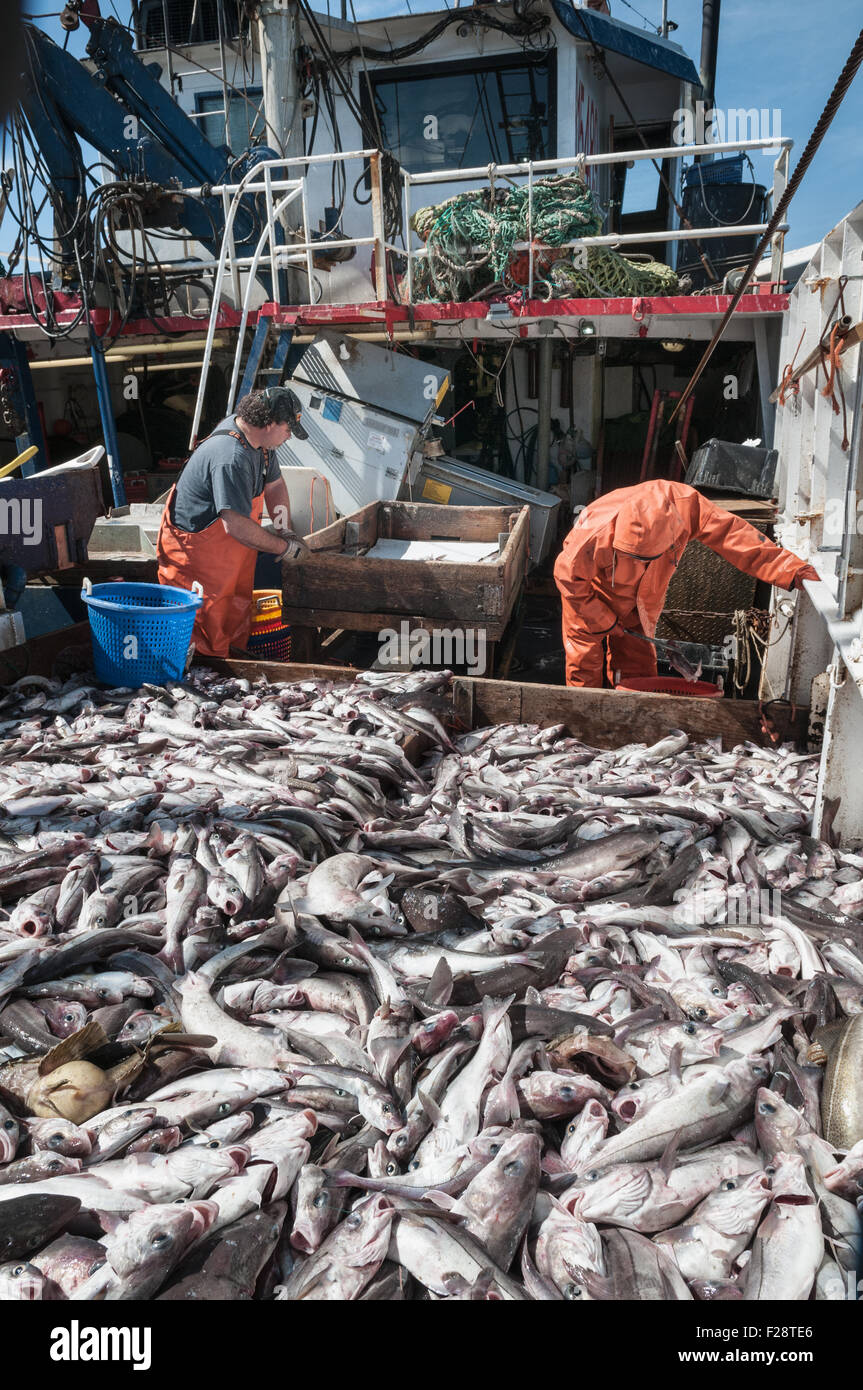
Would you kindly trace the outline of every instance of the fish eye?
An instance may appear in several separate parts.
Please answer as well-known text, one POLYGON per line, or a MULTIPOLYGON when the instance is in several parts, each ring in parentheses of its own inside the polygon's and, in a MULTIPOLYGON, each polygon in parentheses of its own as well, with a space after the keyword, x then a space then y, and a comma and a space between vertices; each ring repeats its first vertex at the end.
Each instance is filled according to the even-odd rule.
POLYGON ((349 1094, 346 1090, 342 1089, 336 1089, 334 1094, 339 1097, 344 1097, 349 1094))
POLYGON ((398 1171, 398 1166, 395 1162, 390 1162, 386 1167, 386 1175, 395 1175, 398 1171))
POLYGON ((630 1084, 628 1089, 632 1091, 636 1091, 640 1089, 640 1082, 635 1081, 630 1084))
POLYGON ((46 1166, 49 1171, 58 1171, 62 1170, 63 1164, 57 1159, 56 1159, 49 1162, 46 1166))
POLYGON ((162 1231, 157 1231, 152 1236, 150 1242, 151 1246, 158 1248, 165 1246, 171 1242, 171 1237, 169 1233, 162 1231))
POLYGON ((315 1197, 312 1203, 314 1207, 319 1208, 329 1205, 329 1194, 325 1192, 320 1192, 315 1197))
POLYGON ((105 988, 98 988, 97 993, 98 997, 104 999, 108 997, 108 990, 105 988))
POLYGON ((495 1156, 500 1150, 502 1146, 500 1142, 489 1144, 489 1151, 490 1155, 495 1156))
POLYGON ((436 1028, 436 1024, 433 1020, 427 1022, 423 1024, 423 1031, 427 1033, 433 1033, 436 1028))
POLYGON ((218 1107, 217 1113, 224 1115, 229 1114, 231 1110, 231 1103, 226 1101, 221 1103, 218 1107))
POLYGON ((580 1286, 574 1283, 569 1283, 564 1287, 563 1292, 564 1298, 568 1300, 576 1300, 582 1297, 583 1291, 580 1286))
POLYGON ((403 1148, 407 1145, 408 1139, 406 1134, 401 1133, 396 1135, 391 1142, 398 1148, 403 1148))
POLYGON ((382 1106, 382 1113, 387 1114, 393 1113, 393 1106, 389 1103, 384 1103, 382 1106))
POLYGON ((219 1139, 213 1139, 207 1143, 206 1147, 210 1149, 218 1149, 221 1147, 219 1139))
POLYGON ((737 1189, 738 1185, 737 1180, 729 1179, 723 1182, 720 1186, 722 1191, 732 1191, 737 1189))
POLYGON ((64 1135, 60 1132, 52 1134, 47 1141, 49 1146, 58 1147, 64 1142, 64 1135))
POLYGON ((767 1076, 768 1072, 767 1068, 760 1064, 753 1064, 751 1069, 753 1074, 759 1076, 767 1076))
POLYGON ((766 1101, 759 1103, 759 1113, 766 1114, 773 1114, 778 1110, 776 1105, 766 1101))
POLYGON ((776 1169, 774 1165, 769 1165, 771 1166, 766 1167, 764 1171, 768 1176, 772 1176, 776 1174, 776 1169))
POLYGON ((408 1171, 414 1171, 420 1168, 420 1163, 418 1159, 414 1159, 408 1166, 408 1171))
POLYGON ((568 1124, 566 1131, 567 1135, 575 1134, 577 1127, 576 1122, 572 1122, 569 1126, 568 1124))
POLYGON ((724 993, 722 987, 716 985, 711 988, 711 993, 715 995, 720 996, 724 993))
POLYGON ((352 1228, 358 1227, 361 1223, 362 1219, 360 1213, 351 1213, 346 1219, 346 1225, 352 1228))
POLYGON ((75 1021, 73 1013, 66 1013, 61 1020, 65 1023, 70 1023, 75 1021))
POLYGON ((693 1017, 700 1020, 707 1018, 707 1010, 702 1005, 692 1010, 693 1017))
POLYGON ((7 1119, 4 1123, 3 1128, 7 1130, 14 1130, 17 1126, 17 1122, 12 1119, 7 1119))
POLYGON ((696 1034, 697 1030, 696 1024, 693 1022, 682 1025, 682 1031, 689 1036, 696 1034))
POLYGON ((599 1170, 590 1170, 584 1174, 584 1180, 586 1181, 593 1182, 598 1180, 600 1175, 599 1170))
POLYGON ((520 1160, 513 1160, 504 1166, 503 1172, 507 1176, 516 1176, 524 1171, 524 1163, 520 1160))
POLYGON ((341 963, 344 965, 349 966, 354 963, 351 957, 345 956, 341 958, 341 963))

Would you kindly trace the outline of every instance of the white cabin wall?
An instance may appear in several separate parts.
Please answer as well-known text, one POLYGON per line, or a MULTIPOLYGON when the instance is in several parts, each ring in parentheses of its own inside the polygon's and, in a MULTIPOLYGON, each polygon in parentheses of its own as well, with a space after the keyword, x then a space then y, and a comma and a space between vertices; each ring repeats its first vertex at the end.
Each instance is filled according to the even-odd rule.
MULTIPOLYGON (((863 558, 860 553, 863 509, 863 361, 863 348, 855 346, 840 357, 849 447, 843 450, 843 417, 822 394, 824 376, 810 371, 800 379, 798 394, 788 393, 785 405, 778 407, 774 442, 778 452, 780 514, 776 539, 815 566, 822 581, 796 596, 796 610, 788 627, 789 598, 780 592, 774 596, 774 647, 768 652, 763 689, 808 704, 812 683, 829 669, 829 691, 813 833, 819 834, 834 801, 839 803, 832 828, 844 844, 863 844, 863 783, 857 773, 863 728, 863 558)), ((863 320, 863 284, 859 272, 863 242, 863 207, 861 203, 825 237, 791 294, 779 356, 780 363, 801 362, 815 348, 834 316, 840 275, 847 275, 843 307, 854 325, 863 320)))

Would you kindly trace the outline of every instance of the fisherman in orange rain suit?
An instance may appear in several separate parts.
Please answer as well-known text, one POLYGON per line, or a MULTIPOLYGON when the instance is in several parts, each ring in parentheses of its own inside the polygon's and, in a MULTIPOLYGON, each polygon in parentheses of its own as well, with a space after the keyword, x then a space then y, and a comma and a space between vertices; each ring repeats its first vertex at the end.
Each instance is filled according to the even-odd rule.
POLYGON ((293 435, 305 440, 308 434, 300 422, 301 406, 294 392, 284 386, 249 393, 237 403, 236 411, 195 449, 170 492, 163 515, 157 543, 159 583, 189 590, 196 579, 203 587, 203 601, 196 614, 193 637, 197 652, 202 656, 227 657, 231 650, 244 650, 250 631, 255 568, 258 552, 290 559, 307 552, 305 544, 280 518, 290 516, 289 496, 276 458, 276 449, 293 435), (276 525, 267 528, 260 525, 265 504, 276 525))
POLYGON ((663 607, 668 584, 690 538, 698 540, 746 573, 789 590, 819 576, 814 568, 787 550, 779 548, 748 523, 718 506, 686 484, 658 479, 608 493, 589 505, 577 519, 556 562, 553 574, 562 599, 567 686, 602 687, 605 664, 604 642, 608 642, 607 671, 613 685, 617 671, 623 678, 656 676, 656 650, 641 638, 626 636, 627 630, 653 637, 663 607))

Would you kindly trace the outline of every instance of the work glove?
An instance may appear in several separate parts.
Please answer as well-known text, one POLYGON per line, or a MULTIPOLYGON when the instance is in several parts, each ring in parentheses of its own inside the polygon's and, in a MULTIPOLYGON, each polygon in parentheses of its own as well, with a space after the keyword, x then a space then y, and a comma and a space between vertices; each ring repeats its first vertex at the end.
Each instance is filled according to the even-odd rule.
POLYGON ((821 579, 816 569, 811 565, 806 565, 803 569, 798 572, 794 579, 793 586, 796 589, 802 589, 804 582, 816 582, 821 579))
POLYGON ((262 528, 269 534, 277 537, 286 543, 287 549, 281 554, 274 557, 280 561, 296 559, 309 553, 309 549, 302 538, 293 532, 273 525, 269 525, 262 528))
POLYGON ((285 551, 279 558, 282 562, 292 560, 310 555, 310 551, 304 540, 293 532, 281 532, 280 535, 285 540, 287 547, 285 551))

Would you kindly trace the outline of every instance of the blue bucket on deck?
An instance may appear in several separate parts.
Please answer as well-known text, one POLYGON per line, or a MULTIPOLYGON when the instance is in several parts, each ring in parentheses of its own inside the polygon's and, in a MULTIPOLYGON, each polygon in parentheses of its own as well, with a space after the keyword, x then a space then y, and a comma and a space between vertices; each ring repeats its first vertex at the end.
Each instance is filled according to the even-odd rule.
POLYGON ((95 670, 100 683, 116 687, 137 687, 145 682, 159 684, 183 677, 196 612, 203 600, 203 588, 196 582, 192 591, 156 584, 132 583, 105 583, 93 585, 86 578, 80 595, 88 610, 95 670))

